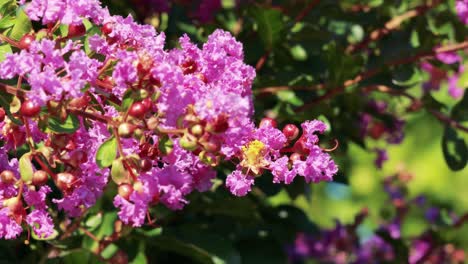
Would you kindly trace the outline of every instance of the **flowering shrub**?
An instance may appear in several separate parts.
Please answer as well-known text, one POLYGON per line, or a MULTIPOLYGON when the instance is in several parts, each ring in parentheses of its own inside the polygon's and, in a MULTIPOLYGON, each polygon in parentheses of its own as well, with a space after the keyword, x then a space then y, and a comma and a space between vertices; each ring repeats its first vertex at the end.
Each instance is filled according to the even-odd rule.
MULTIPOLYGON (((426 113, 443 124, 442 151, 448 168, 454 171, 464 170, 468 159, 468 151, 465 139, 467 115, 466 32, 468 2, 458 0, 453 3, 404 1, 399 5, 372 1, 368 5, 345 0, 333 5, 324 1, 285 1, 281 5, 260 1, 133 1, 118 3, 107 1, 108 7, 96 0, 71 1, 65 0, 0 1, 0 237, 28 252, 27 261, 82 258, 98 262, 126 263, 152 260, 211 263, 262 262, 267 252, 278 262, 301 262, 310 257, 324 262, 367 263, 374 259, 420 263, 437 254, 436 261, 461 261, 458 245, 434 240, 436 231, 430 230, 408 239, 399 235, 401 223, 411 203, 422 207, 421 201, 404 200, 388 181, 385 186, 397 211, 395 218, 385 223, 364 243, 356 230, 365 218, 364 212, 351 224, 338 222, 335 228, 318 232, 311 213, 298 209, 294 200, 334 181, 346 184, 353 167, 353 147, 367 150, 374 158, 373 171, 386 170, 394 157, 390 149, 405 142, 406 135, 419 113, 426 113), (136 15, 113 15, 113 10, 130 10, 136 15), (398 259, 396 248, 406 248, 404 258, 398 259), (290 202, 274 202, 285 196, 290 202)), ((458 227, 463 225, 462 217, 452 220, 458 227)))

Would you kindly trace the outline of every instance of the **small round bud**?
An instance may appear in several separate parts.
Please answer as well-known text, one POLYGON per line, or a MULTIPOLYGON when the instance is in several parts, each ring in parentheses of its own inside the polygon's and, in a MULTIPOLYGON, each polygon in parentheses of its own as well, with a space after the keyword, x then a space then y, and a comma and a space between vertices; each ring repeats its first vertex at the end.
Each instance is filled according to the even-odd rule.
POLYGON ((58 173, 57 175, 56 184, 58 188, 66 192, 72 190, 72 186, 76 179, 76 177, 70 173, 66 172, 62 173, 58 173))
POLYGON ((149 118, 146 121, 146 125, 149 130, 154 130, 158 127, 159 123, 159 121, 157 117, 153 116, 149 118))
POLYGON ((287 124, 283 129, 282 131, 285 136, 286 137, 288 141, 292 141, 296 139, 297 138, 299 134, 299 130, 298 127, 292 124, 287 124))
POLYGON ((6 114, 4 109, 0 107, 0 122, 3 122, 5 118, 6 114))
POLYGON ((377 139, 381 138, 381 136, 385 133, 386 129, 384 125, 382 123, 378 122, 372 125, 369 130, 369 134, 373 139, 377 139))
POLYGON ((25 116, 26 117, 33 117, 39 114, 39 113, 41 109, 39 105, 33 102, 28 100, 28 101, 23 102, 21 105, 20 111, 21 115, 25 116))
POLYGON ((180 137, 179 143, 181 147, 187 150, 192 151, 196 149, 198 145, 197 138, 194 136, 188 133, 185 133, 181 139, 180 137))
POLYGON ((35 35, 33 34, 25 34, 20 40, 18 44, 18 46, 20 49, 29 50, 30 47, 33 41, 35 41, 35 35))
POLYGON ((47 183, 48 178, 48 174, 44 171, 43 170, 39 170, 35 172, 34 173, 32 179, 32 184, 36 186, 41 186, 47 183))
POLYGON ((276 120, 271 118, 266 117, 264 118, 260 121, 259 127, 270 126, 276 128, 277 126, 277 124, 276 120))
POLYGON ((198 137, 202 135, 204 132, 203 126, 199 124, 197 124, 195 125, 190 128, 190 132, 194 135, 198 137))
POLYGON ((152 161, 148 159, 142 159, 140 162, 140 166, 142 171, 145 172, 150 171, 153 166, 152 161))
POLYGON ((108 34, 112 33, 114 25, 113 23, 107 22, 109 23, 105 23, 101 28, 101 32, 105 35, 110 35, 108 34))
POLYGON ((146 109, 145 105, 140 102, 137 102, 133 103, 128 112, 130 116, 137 118, 142 118, 145 114, 147 111, 147 107, 146 109))
POLYGON ((219 144, 216 142, 210 141, 203 144, 204 149, 209 153, 213 153, 218 152, 221 148, 220 144, 219 144))
POLYGON ((128 123, 123 123, 119 125, 118 130, 118 134, 119 136, 124 138, 128 138, 132 137, 133 133, 135 130, 136 126, 132 124, 128 123))
POLYGON ((24 210, 23 203, 19 197, 15 197, 4 200, 3 204, 6 208, 7 206, 13 214, 21 214, 24 210))
POLYGON ((4 170, 0 175, 1 182, 9 185, 14 183, 15 181, 16 183, 16 178, 13 172, 9 170, 4 170))
POLYGON ((75 107, 76 108, 84 108, 88 106, 91 100, 91 97, 88 95, 86 94, 80 97, 76 98, 75 98, 70 101, 69 106, 75 107))
POLYGON ((119 185, 118 190, 118 195, 119 195, 123 198, 127 200, 129 199, 131 194, 132 194, 134 189, 132 185, 124 183, 124 184, 119 185))
POLYGON ((82 24, 75 25, 73 24, 69 25, 68 32, 68 33, 67 37, 70 38, 78 37, 82 36, 86 33, 86 29, 84 25, 84 24, 80 23, 82 24))
MULTIPOLYGON (((146 110, 145 112, 152 110, 153 103, 151 99, 152 98, 146 97, 148 98, 143 99, 141 102, 145 108, 146 110)), ((145 91, 147 90, 142 90, 145 91)))
POLYGON ((290 160, 293 162, 297 160, 302 160, 302 155, 298 153, 292 153, 290 156, 290 160))

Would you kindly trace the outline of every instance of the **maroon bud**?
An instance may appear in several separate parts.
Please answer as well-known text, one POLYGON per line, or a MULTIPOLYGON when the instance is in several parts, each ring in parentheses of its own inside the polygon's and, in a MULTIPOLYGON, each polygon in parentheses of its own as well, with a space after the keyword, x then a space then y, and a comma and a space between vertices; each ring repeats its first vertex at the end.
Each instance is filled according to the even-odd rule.
POLYGON ((276 128, 277 126, 277 124, 276 120, 271 118, 266 117, 264 118, 260 121, 259 127, 270 126, 276 128))
POLYGON ((86 162, 88 159, 87 153, 85 151, 81 150, 78 150, 74 151, 70 158, 69 162, 72 166, 77 167, 81 164, 86 162))
POLYGON ((69 25, 68 32, 68 33, 67 37, 70 38, 78 37, 82 36, 86 33, 86 29, 84 25, 84 24, 80 23, 82 24, 75 25, 73 24, 69 25))
POLYGON ((132 185, 124 183, 124 184, 119 185, 118 190, 118 194, 123 198, 127 200, 129 199, 131 194, 133 193, 134 189, 132 185))
POLYGON ((40 110, 41 110, 40 106, 33 102, 28 100, 22 103, 20 110, 21 115, 25 116, 26 117, 33 117, 39 114, 40 110))
POLYGON ((283 129, 282 131, 285 136, 286 137, 288 141, 292 141, 296 139, 297 138, 299 134, 299 130, 298 127, 292 124, 287 124, 283 129))
POLYGON ((151 98, 148 97, 148 98, 143 99, 141 102, 145 108, 147 112, 148 111, 152 110, 153 103, 151 99, 151 98))
POLYGON ((5 184, 9 185, 13 184, 16 180, 16 178, 13 172, 9 170, 4 170, 0 175, 1 182, 5 184))
POLYGON ((304 155, 308 155, 310 151, 305 145, 306 141, 306 138, 303 136, 301 136, 295 143, 293 147, 293 150, 298 153, 304 155))
POLYGON ((40 186, 45 185, 48 179, 48 175, 45 171, 41 170, 37 170, 39 171, 34 172, 32 179, 32 184, 36 186, 40 186))
POLYGON ((21 49, 28 50, 30 47, 33 41, 35 41, 35 35, 33 34, 25 34, 20 40, 18 44, 18 47, 21 49))
POLYGON ((204 149, 208 152, 210 153, 214 153, 219 151, 221 148, 220 144, 216 142, 211 141, 203 144, 204 149))
POLYGON ((147 110, 145 106, 142 102, 137 102, 133 103, 128 112, 130 116, 137 118, 142 118, 145 114, 147 110))
POLYGON ((152 161, 148 159, 142 159, 140 162, 140 166, 142 171, 145 172, 150 171, 153 166, 152 161))
POLYGON ((9 208, 10 212, 11 212, 13 217, 17 223, 21 223, 23 217, 25 216, 26 212, 24 208, 22 200, 18 197, 12 197, 12 198, 5 200, 4 199, 3 205, 9 208))
POLYGON ((183 72, 185 75, 194 73, 196 72, 198 67, 197 66, 196 62, 193 60, 188 60, 184 62, 179 66, 181 67, 183 72))
POLYGON ((63 173, 58 173, 57 176, 56 183, 57 187, 63 191, 67 192, 72 190, 73 186, 74 181, 75 183, 76 177, 70 173, 66 172, 63 173))
POLYGON ((382 123, 378 122, 376 122, 370 127, 369 134, 373 139, 378 139, 384 134, 386 129, 384 125, 382 123))
POLYGON ((0 107, 0 122, 3 122, 5 118, 6 114, 4 109, 0 107))
POLYGON ((69 106, 77 108, 84 108, 88 106, 91 100, 91 97, 88 95, 86 94, 80 97, 76 98, 75 98, 70 101, 69 106))
POLYGON ((109 23, 105 23, 101 28, 101 32, 105 35, 110 35, 108 34, 112 33, 114 25, 113 23, 107 22, 109 23))
POLYGON ((215 120, 209 123, 208 124, 207 129, 209 132, 216 133, 222 133, 226 131, 229 127, 228 119, 227 115, 222 114, 218 116, 217 116, 215 120))

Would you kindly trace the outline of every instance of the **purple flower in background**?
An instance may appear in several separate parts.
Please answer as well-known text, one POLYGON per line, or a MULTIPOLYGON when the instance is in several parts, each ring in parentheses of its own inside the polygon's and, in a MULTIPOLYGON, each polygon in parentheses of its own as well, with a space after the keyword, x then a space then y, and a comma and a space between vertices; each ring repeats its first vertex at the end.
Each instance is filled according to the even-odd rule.
POLYGON ((448 78, 448 91, 450 95, 451 96, 456 99, 463 97, 464 91, 464 87, 460 87, 459 82, 460 75, 464 72, 464 68, 463 65, 460 65, 459 70, 458 72, 453 74, 452 76, 448 78))
POLYGON ((468 0, 457 0, 455 5, 456 11, 460 19, 464 24, 468 24, 468 0))
POLYGON ((443 52, 441 53, 437 53, 436 56, 437 59, 446 64, 453 64, 462 61, 462 58, 455 52, 443 52))
POLYGON ((375 148, 374 151, 376 152, 377 156, 374 162, 377 168, 381 169, 383 166, 384 162, 388 160, 389 159, 388 154, 386 150, 387 149, 375 148))
POLYGON ((439 90, 441 85, 441 82, 447 78, 447 73, 444 71, 434 66, 428 62, 427 63, 426 61, 421 63, 421 69, 429 74, 429 80, 423 84, 423 88, 425 92, 428 92, 434 90, 439 90))

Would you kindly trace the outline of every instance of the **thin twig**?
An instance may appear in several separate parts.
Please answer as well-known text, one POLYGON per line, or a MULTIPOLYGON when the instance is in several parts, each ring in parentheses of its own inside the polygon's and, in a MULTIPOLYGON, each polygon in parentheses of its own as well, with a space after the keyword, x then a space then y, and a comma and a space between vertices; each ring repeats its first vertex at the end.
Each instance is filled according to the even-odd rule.
POLYGON ((439 0, 431 2, 433 3, 421 5, 415 8, 393 18, 386 23, 383 28, 380 28, 373 31, 363 40, 359 43, 348 46, 346 50, 348 54, 356 52, 366 48, 371 42, 376 41, 386 35, 395 30, 405 21, 414 17, 420 16, 429 10, 441 3, 442 1, 439 0))
POLYGON ((465 42, 448 45, 438 48, 436 48, 431 51, 425 51, 413 56, 407 58, 399 59, 392 61, 377 69, 372 69, 361 73, 356 76, 352 79, 345 81, 342 85, 329 90, 324 94, 316 99, 300 107, 295 110, 297 112, 301 112, 306 110, 320 102, 326 100, 335 96, 345 91, 347 87, 352 86, 364 80, 372 77, 379 73, 383 70, 389 67, 401 65, 417 61, 423 58, 428 57, 434 56, 436 54, 455 51, 463 49, 468 48, 468 41, 463 41, 465 42))

